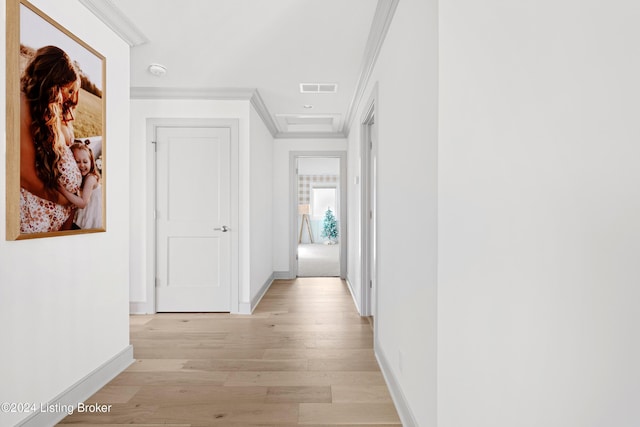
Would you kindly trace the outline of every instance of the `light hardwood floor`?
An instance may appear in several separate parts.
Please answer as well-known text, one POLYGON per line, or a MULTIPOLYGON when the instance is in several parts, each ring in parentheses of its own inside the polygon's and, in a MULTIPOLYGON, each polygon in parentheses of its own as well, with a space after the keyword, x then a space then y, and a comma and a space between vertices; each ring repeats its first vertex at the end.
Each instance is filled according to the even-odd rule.
POLYGON ((372 330, 368 320, 359 316, 345 283, 337 278, 300 278, 293 281, 275 281, 251 316, 223 314, 162 314, 131 317, 131 341, 136 362, 88 400, 87 403, 112 404, 110 412, 101 414, 74 414, 65 418, 60 425, 136 425, 174 427, 199 426, 298 426, 356 425, 399 426, 400 422, 374 355, 372 330))

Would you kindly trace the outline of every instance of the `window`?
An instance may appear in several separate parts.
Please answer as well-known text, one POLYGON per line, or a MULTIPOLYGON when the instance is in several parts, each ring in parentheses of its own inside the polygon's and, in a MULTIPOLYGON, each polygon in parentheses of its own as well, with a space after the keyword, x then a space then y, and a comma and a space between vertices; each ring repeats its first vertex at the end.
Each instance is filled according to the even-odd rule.
POLYGON ((331 210, 337 218, 338 216, 336 208, 337 194, 337 187, 312 187, 311 192, 311 214, 314 219, 323 219, 327 209, 331 209, 331 210))

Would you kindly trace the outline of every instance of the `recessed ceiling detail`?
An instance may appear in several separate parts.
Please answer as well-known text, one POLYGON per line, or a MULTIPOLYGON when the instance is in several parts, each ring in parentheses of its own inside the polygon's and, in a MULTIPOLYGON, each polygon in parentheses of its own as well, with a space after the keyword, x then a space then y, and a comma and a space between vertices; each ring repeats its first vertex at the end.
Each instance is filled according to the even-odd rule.
POLYGON ((339 132, 342 125, 342 114, 278 114, 276 116, 277 122, 282 132, 293 132, 297 133, 302 132, 328 132, 332 133, 339 132))
POLYGON ((300 93, 337 93, 337 83, 300 83, 300 93))

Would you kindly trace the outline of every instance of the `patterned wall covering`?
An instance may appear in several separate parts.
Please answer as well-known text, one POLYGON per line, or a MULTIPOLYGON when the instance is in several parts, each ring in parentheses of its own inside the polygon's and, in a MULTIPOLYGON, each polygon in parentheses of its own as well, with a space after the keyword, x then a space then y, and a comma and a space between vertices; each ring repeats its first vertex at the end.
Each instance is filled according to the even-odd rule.
POLYGON ((310 204, 310 191, 312 184, 319 184, 320 186, 323 184, 330 184, 338 186, 339 180, 339 175, 299 175, 298 180, 298 204, 310 204))

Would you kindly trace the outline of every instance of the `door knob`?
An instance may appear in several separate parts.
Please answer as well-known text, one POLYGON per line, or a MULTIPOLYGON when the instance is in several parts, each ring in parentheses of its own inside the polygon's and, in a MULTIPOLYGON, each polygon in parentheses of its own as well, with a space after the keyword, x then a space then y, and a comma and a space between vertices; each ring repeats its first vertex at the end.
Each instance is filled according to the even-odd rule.
POLYGON ((229 230, 228 226, 224 225, 220 228, 214 228, 215 231, 220 231, 225 232, 229 231, 229 230))

